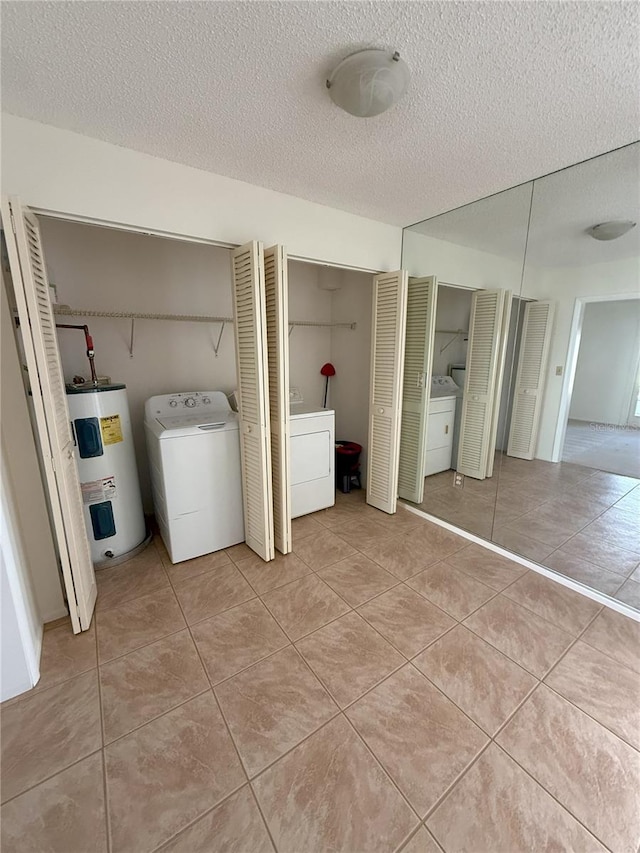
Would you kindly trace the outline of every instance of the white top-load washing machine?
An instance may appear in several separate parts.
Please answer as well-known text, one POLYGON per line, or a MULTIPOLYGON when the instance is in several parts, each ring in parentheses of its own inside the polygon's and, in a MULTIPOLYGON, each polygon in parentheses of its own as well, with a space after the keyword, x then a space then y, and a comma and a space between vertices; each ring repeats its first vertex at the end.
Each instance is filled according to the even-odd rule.
POLYGON ((291 517, 295 518, 335 505, 335 411, 305 404, 295 388, 290 395, 290 461, 291 483, 291 517))
POLYGON ((232 412, 225 393, 217 391, 196 391, 154 396, 145 403, 145 429, 150 466, 155 513, 162 537, 172 562, 176 563, 244 542, 244 523, 242 499, 240 450, 237 414, 232 412))

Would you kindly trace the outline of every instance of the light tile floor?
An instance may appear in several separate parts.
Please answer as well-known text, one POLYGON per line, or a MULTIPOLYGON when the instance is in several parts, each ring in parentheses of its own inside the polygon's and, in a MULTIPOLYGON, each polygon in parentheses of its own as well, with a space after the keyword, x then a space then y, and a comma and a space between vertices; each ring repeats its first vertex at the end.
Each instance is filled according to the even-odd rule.
POLYGON ((128 563, 99 573, 99 596, 94 628, 75 638, 66 624, 45 632, 41 682, 33 691, 2 705, 2 851, 91 851, 283 853, 403 851, 410 853, 584 851, 636 851, 640 840, 640 624, 401 509, 392 518, 365 505, 360 492, 338 497, 335 508, 294 521, 294 553, 265 565, 243 545, 172 567, 160 540, 128 563))
POLYGON ((497 454, 493 477, 482 481, 465 478, 463 490, 452 487, 453 471, 447 471, 425 478, 425 491, 422 510, 478 535, 640 610, 640 480, 566 462, 554 464, 538 460, 527 461, 497 454))

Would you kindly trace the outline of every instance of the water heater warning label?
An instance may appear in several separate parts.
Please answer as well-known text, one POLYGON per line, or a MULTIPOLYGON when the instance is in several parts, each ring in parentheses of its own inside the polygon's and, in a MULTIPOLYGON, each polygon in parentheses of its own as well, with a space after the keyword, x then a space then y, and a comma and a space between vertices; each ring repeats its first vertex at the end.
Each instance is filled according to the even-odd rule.
POLYGON ((110 416, 102 417, 100 419, 102 438, 104 445, 112 445, 123 441, 120 415, 114 415, 110 416))
POLYGON ((89 504, 101 502, 114 499, 117 494, 115 477, 113 475, 93 481, 81 483, 81 489, 84 504, 89 504))

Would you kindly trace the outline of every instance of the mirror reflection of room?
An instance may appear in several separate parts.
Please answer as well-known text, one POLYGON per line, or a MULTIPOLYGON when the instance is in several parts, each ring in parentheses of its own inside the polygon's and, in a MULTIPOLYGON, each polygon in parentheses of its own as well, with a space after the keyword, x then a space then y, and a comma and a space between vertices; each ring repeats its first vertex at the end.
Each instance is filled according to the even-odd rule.
MULTIPOLYGON (((423 493, 400 494, 428 513, 640 610, 640 545, 637 520, 640 513, 640 412, 638 382, 640 355, 640 275, 639 206, 640 146, 636 144, 494 196, 411 227, 405 231, 404 262, 417 283, 426 274, 438 280, 430 358, 431 392, 425 404, 425 457, 423 493)), ((405 382, 412 382, 409 360, 405 363, 405 382)))

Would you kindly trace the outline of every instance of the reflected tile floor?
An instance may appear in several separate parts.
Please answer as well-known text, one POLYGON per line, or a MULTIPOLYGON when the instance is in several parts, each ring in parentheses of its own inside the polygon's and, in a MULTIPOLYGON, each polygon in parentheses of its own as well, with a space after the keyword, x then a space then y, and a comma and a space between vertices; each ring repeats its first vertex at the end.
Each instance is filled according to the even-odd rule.
MULTIPOLYGON (((496 452, 493 477, 480 481, 467 478, 463 490, 453 487, 453 471, 445 471, 425 478, 424 501, 418 506, 421 510, 480 536, 598 591, 615 598, 640 611, 640 480, 570 462, 551 463, 540 460, 520 460, 496 452)), ((634 442, 640 435, 640 430, 633 430, 634 442)))
MULTIPOLYGON (((40 685, 2 706, 1 847, 4 853, 45 850, 66 853, 214 853, 227 850, 236 853, 439 853, 536 853, 541 850, 636 852, 640 837, 640 624, 401 509, 393 519, 366 506, 361 492, 337 496, 335 507, 294 523, 294 553, 267 566, 240 547, 173 567, 159 538, 130 562, 98 575, 98 606, 92 630, 75 638, 66 623, 45 630, 40 685)), ((576 560, 589 544, 577 538, 571 553, 576 560)), ((629 559, 624 572, 637 571, 629 559)))

